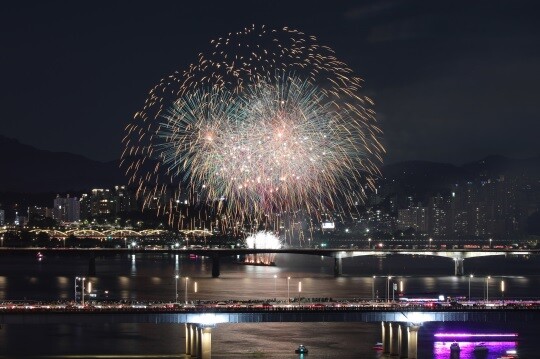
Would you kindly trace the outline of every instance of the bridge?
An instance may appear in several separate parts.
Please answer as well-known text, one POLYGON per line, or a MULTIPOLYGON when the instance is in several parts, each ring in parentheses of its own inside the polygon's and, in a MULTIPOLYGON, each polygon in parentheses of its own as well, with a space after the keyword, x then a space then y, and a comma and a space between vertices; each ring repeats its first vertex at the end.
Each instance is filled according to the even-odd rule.
POLYGON ((294 248, 272 249, 226 248, 210 248, 206 249, 192 248, 159 248, 155 249, 135 248, 19 248, 1 247, 0 255, 13 254, 35 254, 39 252, 43 254, 69 255, 80 254, 89 255, 95 266, 95 257, 120 254, 155 253, 165 253, 204 256, 212 258, 212 277, 219 277, 220 273, 219 259, 222 257, 255 254, 277 254, 282 253, 325 256, 334 258, 334 273, 337 277, 343 274, 342 265, 342 259, 347 258, 372 255, 373 256, 402 255, 425 256, 437 256, 452 259, 454 263, 454 275, 464 275, 464 259, 491 256, 523 255, 540 254, 540 249, 411 249, 330 249, 294 248))
POLYGON ((353 322, 380 323, 383 351, 395 357, 413 359, 417 358, 417 348, 418 332, 424 322, 510 322, 537 321, 540 316, 540 306, 526 307, 509 307, 502 305, 495 307, 468 307, 428 309, 418 306, 407 307, 402 305, 380 306, 375 303, 364 303, 364 305, 349 305, 342 307, 312 306, 293 306, 289 305, 251 308, 245 306, 236 308, 217 308, 207 307, 197 308, 175 307, 171 308, 166 306, 158 307, 139 305, 126 308, 117 306, 105 307, 82 306, 73 308, 63 308, 44 306, 0 307, 0 324, 53 324, 72 323, 95 324, 140 323, 165 324, 185 324, 185 352, 191 357, 203 359, 212 359, 211 338, 212 328, 221 323, 260 323, 283 322, 353 322))
MULTIPOLYGON (((143 230, 121 229, 109 229, 105 230, 89 229, 78 229, 80 228, 64 230, 45 228, 37 228, 29 231, 31 233, 38 234, 42 233, 46 234, 52 238, 65 239, 68 237, 73 236, 81 238, 103 239, 110 238, 130 238, 130 239, 150 237, 155 237, 173 234, 171 231, 162 229, 147 229, 143 230)), ((202 236, 211 236, 214 234, 207 230, 197 229, 187 230, 179 230, 178 233, 183 235, 202 236)), ((0 228, 0 234, 12 232, 15 233, 19 233, 21 229, 15 228, 4 228, 0 228)))
POLYGON ((166 253, 182 255, 194 255, 212 258, 212 277, 220 277, 220 257, 260 254, 278 254, 283 253, 334 257, 334 275, 339 276, 343 274, 342 264, 343 258, 366 256, 408 255, 415 256, 436 256, 452 259, 454 264, 454 275, 459 276, 464 275, 464 259, 489 256, 528 255, 540 254, 540 249, 429 249, 335 249, 327 248, 323 249, 301 248, 268 249, 228 248, 156 248, 148 249, 136 247, 132 248, 26 248, 0 247, 0 256, 12 254, 34 254, 41 253, 45 255, 51 254, 58 255, 74 255, 81 254, 90 257, 89 274, 95 273, 95 257, 122 254, 153 253, 166 253))

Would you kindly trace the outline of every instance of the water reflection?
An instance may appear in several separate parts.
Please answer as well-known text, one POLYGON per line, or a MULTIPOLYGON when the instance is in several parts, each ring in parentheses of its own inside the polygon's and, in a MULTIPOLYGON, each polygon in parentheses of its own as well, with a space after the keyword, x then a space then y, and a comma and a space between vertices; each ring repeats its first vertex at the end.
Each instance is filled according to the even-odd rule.
POLYGON ((478 359, 482 358, 491 359, 496 359, 507 354, 510 351, 517 351, 517 341, 488 341, 484 342, 470 341, 459 341, 455 342, 459 345, 460 351, 459 356, 455 355, 452 356, 450 347, 453 342, 446 342, 436 341, 433 347, 434 359, 449 359, 447 358, 456 359, 478 359), (483 351, 482 346, 487 349, 483 351))
POLYGON ((133 254, 131 256, 131 274, 134 275, 136 274, 136 256, 137 255, 133 254))
POLYGON ((0 276, 0 300, 5 300, 6 298, 6 283, 7 281, 5 276, 0 276))

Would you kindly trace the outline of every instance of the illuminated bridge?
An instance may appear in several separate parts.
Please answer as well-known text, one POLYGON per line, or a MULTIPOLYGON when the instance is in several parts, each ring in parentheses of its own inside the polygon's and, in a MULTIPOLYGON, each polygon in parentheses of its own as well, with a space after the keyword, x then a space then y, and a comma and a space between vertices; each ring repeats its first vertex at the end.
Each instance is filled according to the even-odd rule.
POLYGON ((139 248, 21 248, 11 248, 1 247, 0 256, 18 253, 36 254, 40 252, 44 254, 67 255, 82 254, 90 256, 95 265, 95 257, 119 254, 154 253, 168 253, 182 255, 195 255, 208 257, 212 259, 212 277, 220 277, 220 257, 268 253, 277 254, 282 253, 312 255, 334 257, 334 273, 337 277, 342 274, 342 262, 344 258, 363 256, 409 255, 414 256, 435 256, 447 258, 453 261, 455 275, 464 275, 464 259, 488 256, 528 255, 539 254, 540 249, 436 249, 357 249, 321 249, 299 248, 269 249, 223 248, 213 248, 209 249, 193 248, 184 249, 180 248, 149 249, 139 248))
MULTIPOLYGON (((106 238, 134 238, 154 237, 172 234, 171 231, 159 229, 149 229, 137 231, 130 229, 111 229, 107 230, 87 229, 72 229, 63 231, 56 229, 37 228, 30 230, 30 233, 38 234, 43 233, 52 238, 64 239, 68 237, 73 236, 80 238, 107 239, 106 238)), ((181 230, 177 232, 183 235, 202 236, 210 236, 214 234, 207 230, 193 229, 195 230, 181 230)), ((10 232, 19 232, 19 229, 11 228, 0 228, 0 234, 10 232)))
POLYGON ((283 322, 335 322, 352 323, 357 322, 380 323, 383 351, 398 358, 417 359, 417 344, 418 332, 424 322, 510 322, 539 321, 540 311, 537 307, 527 308, 508 308, 504 307, 490 308, 452 308, 431 310, 401 307, 392 308, 364 307, 324 308, 288 307, 225 309, 190 309, 162 310, 154 308, 142 309, 100 309, 92 308, 60 310, 60 309, 0 310, 0 324, 64 324, 68 323, 87 324, 149 323, 156 324, 185 324, 185 350, 187 355, 203 359, 211 359, 211 338, 212 328, 221 323, 260 323, 283 322))
POLYGON ((104 239, 109 237, 116 238, 137 238, 155 236, 160 236, 168 233, 168 231, 155 229, 138 231, 127 229, 118 229, 101 231, 93 229, 76 229, 63 231, 52 229, 35 229, 30 232, 36 234, 45 233, 52 238, 66 238, 72 235, 79 238, 85 238, 104 239))

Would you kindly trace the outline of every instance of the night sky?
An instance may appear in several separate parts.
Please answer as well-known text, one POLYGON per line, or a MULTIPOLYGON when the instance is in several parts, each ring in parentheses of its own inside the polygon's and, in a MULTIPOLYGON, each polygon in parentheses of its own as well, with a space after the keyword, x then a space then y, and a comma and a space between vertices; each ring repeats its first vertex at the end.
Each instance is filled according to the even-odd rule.
POLYGON ((387 150, 386 163, 407 160, 429 160, 459 164, 495 154, 518 158, 540 155, 538 140, 540 129, 540 1, 504 1, 432 1, 254 1, 226 1, 106 1, 13 1, 3 4, 0 13, 0 134, 42 149, 71 152, 104 161, 119 158, 125 126, 142 106, 147 93, 163 77, 196 61, 198 53, 210 49, 209 41, 254 24, 277 28, 288 26, 316 36, 320 43, 332 47, 340 58, 365 80, 365 93, 374 99, 387 150))

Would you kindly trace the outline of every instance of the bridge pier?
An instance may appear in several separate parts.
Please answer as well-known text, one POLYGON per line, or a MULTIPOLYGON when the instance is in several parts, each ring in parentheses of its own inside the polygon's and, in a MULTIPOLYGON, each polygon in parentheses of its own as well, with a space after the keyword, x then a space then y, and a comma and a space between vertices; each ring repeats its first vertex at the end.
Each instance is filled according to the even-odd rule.
POLYGON ((383 346, 383 354, 385 354, 389 352, 388 348, 387 339, 386 333, 385 322, 381 322, 381 342, 383 346))
POLYGON ((402 323, 392 322, 387 323, 383 322, 381 324, 382 336, 383 354, 397 357, 401 359, 417 359, 417 349, 418 331, 421 326, 402 323))
POLYGON ((211 328, 209 327, 202 327, 204 328, 199 328, 200 332, 200 345, 201 343, 200 358, 203 359, 211 359, 211 328))
POLYGON ((193 358, 202 359, 211 359, 212 354, 211 351, 211 331, 212 327, 206 326, 199 326, 201 325, 187 323, 185 327, 186 329, 186 355, 187 355, 193 358))
POLYGON ((401 325, 398 323, 390 323, 391 328, 391 336, 390 351, 390 355, 395 356, 399 356, 400 352, 402 335, 401 334, 401 325))
POLYGON ((186 323, 185 326, 185 349, 186 355, 191 356, 191 347, 192 335, 192 331, 191 324, 186 323))
POLYGON ((388 325, 388 344, 389 344, 387 353, 391 355, 395 355, 395 346, 397 338, 397 336, 394 330, 395 329, 394 324, 396 323, 389 322, 388 325))
POLYGON ((464 274, 464 258, 456 258, 455 256, 454 260, 455 266, 455 276, 463 276, 464 274))
POLYGON ((334 276, 337 277, 342 275, 343 274, 342 263, 342 259, 341 257, 337 257, 335 258, 334 259, 334 276))
POLYGON ((398 354, 399 358, 407 358, 408 354, 408 339, 409 337, 407 332, 407 328, 404 322, 399 325, 399 332, 398 330, 399 339, 398 341, 399 345, 398 350, 398 354))
POLYGON ((220 275, 220 259, 218 255, 213 255, 212 258, 212 277, 215 278, 219 277, 220 275))
POLYGON ((417 359, 418 354, 417 353, 418 329, 419 331, 420 326, 415 325, 411 325, 407 328, 408 336, 408 343, 407 358, 410 359, 417 359))
POLYGON ((191 332, 192 330, 190 349, 191 347, 191 355, 195 357, 198 357, 199 353, 199 336, 198 329, 195 324, 191 324, 191 332))

